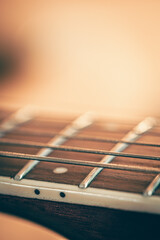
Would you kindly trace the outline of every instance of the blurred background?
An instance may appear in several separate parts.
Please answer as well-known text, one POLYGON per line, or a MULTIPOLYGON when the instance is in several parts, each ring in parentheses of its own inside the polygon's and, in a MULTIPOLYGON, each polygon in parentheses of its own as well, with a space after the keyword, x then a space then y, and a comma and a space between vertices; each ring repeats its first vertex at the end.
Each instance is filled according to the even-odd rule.
MULTIPOLYGON (((0 0, 0 101, 1 105, 16 105, 33 104, 45 108, 49 108, 53 111, 65 113, 72 112, 80 112, 88 110, 93 110, 97 112, 111 117, 124 118, 129 118, 142 117, 148 115, 159 116, 160 103, 159 99, 160 91, 160 69, 159 65, 160 49, 160 1, 156 0, 95 0, 91 1, 87 0, 68 1, 62 0, 47 0, 43 1, 19 0, 0 0)), ((1 232, 6 229, 2 228, 1 232)))
POLYGON ((0 3, 0 49, 1 81, 0 86, 1 102, 6 103, 17 103, 21 104, 30 103, 44 107, 50 107, 54 110, 63 111, 76 111, 93 110, 114 116, 157 115, 160 107, 159 95, 160 91, 160 82, 159 78, 160 72, 159 64, 160 48, 159 44, 160 40, 160 2, 157 0, 125 0, 66 1, 61 0, 53 1, 48 0, 44 1, 19 0, 2 0, 0 3))

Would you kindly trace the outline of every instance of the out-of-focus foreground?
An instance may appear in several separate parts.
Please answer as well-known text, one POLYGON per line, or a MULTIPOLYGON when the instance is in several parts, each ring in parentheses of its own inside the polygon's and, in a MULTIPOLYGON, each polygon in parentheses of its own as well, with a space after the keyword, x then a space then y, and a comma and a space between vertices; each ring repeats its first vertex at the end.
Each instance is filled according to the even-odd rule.
POLYGON ((10 239, 14 240, 18 240, 23 238, 23 240, 33 239, 36 240, 44 240, 42 239, 51 240, 63 240, 67 239, 63 237, 56 233, 54 233, 45 228, 41 227, 38 225, 32 223, 25 220, 4 214, 0 214, 0 222, 1 228, 0 226, 1 234, 1 240, 10 240, 10 239))

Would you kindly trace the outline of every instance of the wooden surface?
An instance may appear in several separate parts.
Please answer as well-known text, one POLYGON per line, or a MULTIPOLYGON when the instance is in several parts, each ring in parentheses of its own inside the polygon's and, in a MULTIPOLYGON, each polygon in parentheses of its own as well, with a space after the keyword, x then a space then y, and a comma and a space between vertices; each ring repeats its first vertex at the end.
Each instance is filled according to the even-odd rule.
MULTIPOLYGON (((155 174, 117 170, 104 169, 91 184, 92 187, 117 190, 131 192, 142 193, 149 183, 154 178, 155 174)), ((51 163, 47 163, 41 162, 24 178, 45 181, 75 185, 79 185, 81 181, 85 178, 92 168, 88 167, 51 163), (57 174, 53 172, 56 167, 66 167, 68 171, 62 174, 57 174)), ((41 143, 47 143, 51 138, 51 134, 57 133, 67 125, 71 119, 57 119, 56 115, 55 117, 46 119, 40 118, 36 119, 25 124, 12 132, 5 135, 5 138, 40 142, 41 143), (23 132, 18 132, 18 130, 30 131, 30 132, 23 134, 23 132)), ((120 139, 138 123, 132 123, 128 124, 122 123, 115 123, 111 125, 110 121, 106 119, 105 121, 98 122, 79 133, 78 136, 85 134, 93 138, 98 137, 117 139, 120 139)), ((0 163, 0 175, 5 176, 14 177, 17 172, 23 167, 26 162, 26 160, 11 159, 2 157, 0 163)), ((109 150, 116 144, 112 143, 108 143, 104 142, 70 139, 62 145, 69 146, 106 150, 109 150)), ((66 152, 56 150, 50 154, 50 156, 84 160, 97 162, 101 160, 103 156, 102 155, 98 155, 82 153, 66 152)), ((119 164, 123 164, 139 166, 156 167, 160 167, 159 161, 148 160, 128 158, 117 157, 111 162, 119 164)), ((148 147, 144 146, 130 145, 124 152, 144 155, 159 156, 160 154, 160 148, 156 147, 148 147)), ((160 137, 160 128, 158 127, 141 137, 138 141, 150 143, 159 143, 160 137)), ((18 152, 23 153, 36 154, 39 149, 35 148, 9 146, 1 145, 0 150, 18 152)), ((160 194, 160 190, 158 189, 155 194, 160 194)))
MULTIPOLYGON (((0 200, 0 210, 9 213, 31 220, 58 232, 70 239, 111 239, 115 240, 124 239, 158 239, 158 233, 160 216, 155 214, 149 214, 110 209, 108 208, 86 206, 74 204, 63 203, 9 196, 1 195, 0 200)), ((92 182, 91 186, 93 187, 130 192, 142 193, 154 176, 154 174, 147 174, 128 171, 106 169, 102 171, 96 179, 92 182)), ((41 162, 24 178, 29 179, 77 185, 85 178, 92 168, 60 164, 46 163, 41 162), (68 171, 62 174, 57 174, 53 172, 54 169, 61 166, 66 167, 68 171)), ((39 118, 29 122, 11 132, 6 134, 5 138, 31 141, 35 141, 43 143, 47 143, 51 138, 51 133, 56 134, 69 123, 71 119, 61 119, 55 118, 39 118)), ((79 133, 79 136, 86 134, 92 137, 100 137, 120 139, 137 124, 135 123, 126 124, 124 123, 111 123, 106 119, 105 121, 97 122, 90 127, 79 133)), ((0 158, 0 175, 12 177, 23 167, 26 161, 16 159, 0 158)), ((114 144, 103 142, 69 139, 64 145, 69 146, 73 146, 86 148, 110 150, 114 144)), ((60 157, 75 159, 79 159, 91 161, 100 161, 103 156, 99 155, 58 151, 54 151, 49 155, 60 157)), ((122 164, 147 166, 154 167, 160 167, 159 161, 136 159, 117 157, 113 162, 122 164)), ((127 153, 132 153, 159 156, 160 150, 156 147, 145 147, 135 145, 131 145, 124 151, 127 153)), ((137 141, 159 143, 160 135, 160 128, 158 127, 143 136, 137 141)), ((7 151, 36 154, 39 149, 33 148, 7 146, 1 145, 0 150, 7 151)), ((8 114, 2 112, 1 120, 8 114)), ((160 194, 159 188, 155 194, 158 195, 160 194)))

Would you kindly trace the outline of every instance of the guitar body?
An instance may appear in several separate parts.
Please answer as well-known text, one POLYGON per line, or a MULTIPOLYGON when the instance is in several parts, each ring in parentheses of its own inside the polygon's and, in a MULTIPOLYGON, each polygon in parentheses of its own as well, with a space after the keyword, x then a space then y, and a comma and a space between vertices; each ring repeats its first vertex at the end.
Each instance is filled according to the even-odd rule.
MULTIPOLYGON (((4 157, 1 156, 0 165, 0 210, 35 222, 54 230, 70 239, 107 239, 111 240, 128 239, 158 239, 159 233, 160 211, 159 189, 150 197, 144 197, 143 192, 157 174, 150 172, 145 173, 132 171, 109 169, 104 169, 93 181, 87 189, 80 189, 78 186, 93 168, 88 166, 76 166, 68 164, 57 163, 41 162, 21 180, 16 182, 13 178, 16 174, 24 165, 28 161, 23 159, 4 157), (66 171, 59 173, 54 169, 66 169, 66 171)), ((25 124, 11 132, 9 132, 5 135, 5 139, 9 139, 32 142, 47 143, 51 136, 52 132, 58 134, 59 130, 71 121, 67 119, 63 120, 51 117, 47 118, 40 117, 25 124)), ((80 132, 78 136, 86 136, 104 138, 120 139, 135 125, 132 123, 128 124, 124 123, 120 125, 119 123, 110 124, 107 120, 98 123, 80 132)), ((88 140, 84 139, 69 139, 62 145, 83 148, 110 150, 116 143, 110 142, 88 140)), ((74 159, 99 162, 103 156, 89 153, 64 152, 60 150, 54 150, 49 157, 64 157, 67 159, 74 159)), ((114 163, 133 166, 143 166, 159 168, 159 162, 155 160, 133 159, 124 158, 121 156, 114 159, 114 163)), ((136 145, 131 145, 123 152, 127 153, 140 154, 159 156, 160 151, 158 147, 147 147, 136 145)), ((6 145, 1 143, 0 150, 19 153, 34 154, 34 156, 39 149, 31 147, 6 145)), ((157 143, 160 136, 159 127, 142 136, 139 141, 157 143)), ((3 120, 9 112, 2 111, 3 120)))

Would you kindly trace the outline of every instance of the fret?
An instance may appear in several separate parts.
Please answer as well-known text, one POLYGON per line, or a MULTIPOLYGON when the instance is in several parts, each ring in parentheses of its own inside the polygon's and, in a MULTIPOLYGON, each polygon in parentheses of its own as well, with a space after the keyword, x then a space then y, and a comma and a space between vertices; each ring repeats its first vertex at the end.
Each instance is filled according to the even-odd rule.
MULTIPOLYGON (((91 113, 85 113, 79 117, 66 127, 62 130, 60 131, 59 136, 56 136, 48 142, 48 145, 54 146, 58 146, 62 144, 67 141, 67 138, 75 135, 81 130, 92 124, 93 120, 93 115, 92 117, 91 113)), ((39 162, 38 160, 31 160, 15 175, 14 179, 16 180, 20 180, 36 166, 39 162)), ((50 148, 42 148, 37 154, 37 155, 42 156, 46 156, 50 154, 53 150, 50 148)))
MULTIPOLYGON (((160 127, 152 128, 157 122, 153 119, 147 119, 138 125, 131 131, 133 123, 115 123, 112 125, 107 118, 105 122, 97 118, 95 122, 89 120, 88 125, 86 123, 73 125, 72 118, 66 118, 62 121, 57 115, 53 118, 44 118, 38 116, 22 126, 19 123, 15 128, 6 132, 0 139, 0 210, 38 222, 57 231, 58 227, 62 234, 66 235, 69 228, 70 231, 69 239, 107 239, 120 239, 136 238, 141 239, 145 236, 146 239, 158 239, 158 226, 160 215, 160 146, 159 142, 160 138, 160 127), (104 169, 85 190, 78 186, 93 169, 104 169), (14 178, 29 162, 38 162, 38 164, 19 181, 14 178), (111 158, 115 158, 113 162, 106 163, 101 161, 104 157, 111 158), (150 229, 151 224, 155 228, 148 232, 146 229, 150 229), (118 152, 114 146, 122 146, 118 152), (59 139, 54 144, 53 139, 59 139), (74 128, 70 130, 69 125, 74 128), (69 129, 66 133, 64 129, 69 129)), ((1 119, 5 117, 4 113, 1 119)))
POLYGON ((154 195, 153 194, 156 190, 160 184, 160 174, 156 175, 156 176, 151 182, 144 192, 143 195, 147 197, 154 195))
MULTIPOLYGON (((122 141, 133 141, 137 140, 140 136, 148 131, 153 128, 156 124, 156 120, 152 118, 147 118, 141 122, 135 127, 134 127, 132 131, 131 131, 126 135, 122 138, 122 141)), ((103 169, 104 168, 94 168, 85 178, 80 184, 79 187, 82 188, 87 188, 89 185, 103 169)), ((124 149, 128 147, 128 144, 126 143, 117 143, 111 150, 111 151, 116 152, 120 152, 124 150, 124 149)), ((116 154, 109 156, 105 156, 101 161, 101 163, 110 163, 117 155, 116 154)))
POLYGON ((0 138, 4 136, 7 133, 15 129, 16 127, 29 121, 32 119, 33 119, 34 113, 33 108, 29 107, 31 106, 28 106, 24 107, 15 112, 16 113, 11 114, 8 118, 4 119, 0 125, 0 138))
MULTIPOLYGON (((78 132, 75 136, 67 137, 64 133, 63 137, 67 139, 62 146, 50 146, 47 144, 53 132, 55 135, 60 136, 59 131, 63 130, 66 121, 52 121, 46 127, 46 123, 40 122, 38 117, 21 127, 21 126, 13 131, 6 133, 6 136, 0 140, 0 150, 5 151, 30 154, 33 158, 40 148, 50 148, 53 150, 50 154, 51 159, 52 158, 64 160, 59 163, 54 161, 50 162, 40 161, 37 167, 27 174, 25 178, 35 180, 53 182, 64 184, 69 184, 78 186, 90 171, 91 167, 88 163, 94 167, 94 164, 99 162, 105 154, 117 154, 116 152, 112 152, 110 151, 115 143, 125 143, 129 145, 126 151, 118 153, 115 159, 113 166, 106 167, 99 176, 91 183, 91 187, 136 193, 142 194, 147 185, 151 182, 155 175, 155 174, 159 174, 160 165, 158 159, 160 155, 158 135, 154 137, 150 132, 144 135, 141 142, 136 142, 124 141, 120 138, 122 134, 119 132, 112 132, 105 129, 97 121, 82 131, 78 132), (67 160, 83 161, 79 165, 67 164, 67 160), (61 167, 68 169, 65 173, 58 173, 54 170, 61 167), (84 161, 86 161, 86 166, 84 167, 84 161), (147 159, 143 159, 146 155, 147 159)), ((14 177, 29 159, 23 160, 19 158, 0 157, 0 175, 3 176, 14 177)), ((155 194, 160 195, 160 189, 158 189, 155 194)), ((127 125, 125 131, 127 131, 131 125, 127 125)))

